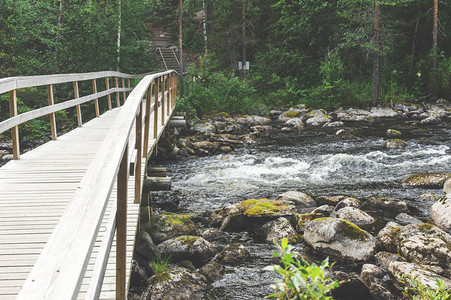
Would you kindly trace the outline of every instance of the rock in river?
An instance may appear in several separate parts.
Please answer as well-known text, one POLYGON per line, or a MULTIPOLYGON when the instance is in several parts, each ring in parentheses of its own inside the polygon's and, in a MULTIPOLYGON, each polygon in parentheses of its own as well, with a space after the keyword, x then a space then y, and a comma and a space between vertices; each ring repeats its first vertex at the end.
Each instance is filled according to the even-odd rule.
POLYGON ((451 174, 433 173, 420 173, 411 175, 403 180, 403 186, 407 187, 430 188, 442 188, 447 179, 451 178, 451 174))
POLYGON ((388 209, 396 211, 403 211, 407 210, 407 204, 405 201, 392 198, 380 197, 373 197, 368 200, 368 203, 379 207, 388 209))
POLYGON ((207 241, 201 237, 195 236, 181 236, 171 239, 167 240, 158 245, 158 249, 159 248, 163 256, 170 256, 174 261, 179 261, 187 259, 196 262, 203 262, 215 255, 216 251, 212 244, 207 241))
POLYGON ((379 233, 377 237, 377 243, 381 249, 391 252, 398 253, 408 261, 423 265, 439 266, 447 269, 451 263, 451 236, 439 228, 433 225, 425 223, 402 226, 394 222, 389 222, 379 233))
POLYGON ((357 226, 345 220, 336 218, 320 218, 308 222, 304 227, 304 241, 308 244, 315 250, 325 254, 339 257, 343 259, 355 262, 361 262, 369 260, 374 254, 376 243, 376 239, 371 235, 357 226))
POLYGON ((157 244, 174 237, 184 235, 195 235, 199 234, 198 229, 195 223, 188 216, 183 214, 169 213, 164 213, 157 215, 153 215, 150 224, 145 224, 142 228, 150 234, 154 242, 157 244))
POLYGON ((152 276, 149 280, 149 285, 146 290, 141 296, 141 300, 162 299, 178 299, 182 300, 201 299, 207 287, 206 278, 202 275, 198 273, 190 271, 184 268, 177 267, 169 270, 164 274, 159 274, 152 276))
POLYGON ((232 266, 241 264, 243 262, 249 257, 249 252, 247 248, 240 244, 236 243, 233 243, 228 245, 217 255, 215 259, 219 261, 221 264, 226 265, 232 265, 232 266))
POLYGON ((275 242, 280 243, 283 238, 287 238, 290 243, 296 241, 298 236, 297 232, 296 232, 291 223, 287 218, 282 217, 272 221, 268 222, 262 226, 262 230, 266 235, 265 240, 271 243, 275 242))
POLYGON ((288 191, 276 197, 276 200, 279 200, 286 201, 293 204, 297 206, 306 207, 311 207, 316 206, 316 202, 313 199, 313 198, 306 194, 302 192, 298 191, 288 191))
POLYGON ((407 145, 408 144, 404 141, 400 139, 392 139, 388 141, 387 141, 385 145, 387 149, 401 149, 406 147, 407 145))
POLYGON ((357 225, 367 225, 371 224, 375 222, 375 219, 371 216, 358 208, 347 206, 349 207, 344 207, 334 212, 331 216, 347 220, 348 221, 357 225))

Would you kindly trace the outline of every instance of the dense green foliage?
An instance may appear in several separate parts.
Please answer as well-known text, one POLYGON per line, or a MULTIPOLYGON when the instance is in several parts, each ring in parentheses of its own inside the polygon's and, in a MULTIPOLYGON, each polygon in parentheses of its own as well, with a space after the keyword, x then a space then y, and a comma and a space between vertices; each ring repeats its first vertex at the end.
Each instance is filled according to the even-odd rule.
MULTIPOLYGON (((246 59, 250 61, 251 69, 248 73, 246 85, 253 92, 250 96, 250 103, 263 103, 270 106, 303 103, 316 107, 333 108, 340 106, 368 106, 371 98, 373 63, 373 54, 377 52, 380 58, 379 71, 379 103, 383 104, 407 101, 416 102, 442 97, 451 98, 450 70, 451 42, 451 4, 444 1, 439 2, 439 28, 437 57, 432 50, 433 0, 380 1, 380 32, 378 45, 374 42, 375 0, 350 0, 328 1, 304 0, 270 2, 261 0, 246 1, 246 59)), ((241 60, 242 37, 241 32, 241 1, 225 1, 207 0, 205 6, 210 7, 207 25, 213 30, 207 31, 208 41, 209 78, 204 77, 202 82, 188 85, 188 102, 199 89, 199 83, 206 90, 209 86, 202 83, 215 79, 216 73, 227 73, 226 77, 241 76, 235 65, 241 60)), ((186 19, 186 33, 197 26, 198 35, 190 34, 186 43, 190 45, 189 50, 202 56, 204 52, 201 27, 186 19)), ((187 10, 192 9, 191 13, 202 8, 202 1, 185 1, 187 10)), ((222 95, 211 92, 200 96, 220 100, 222 95)))
MULTIPOLYGON (((341 106, 369 106, 371 96, 374 54, 379 57, 379 103, 415 102, 451 97, 451 3, 439 0, 438 15, 438 49, 432 50, 433 0, 380 0, 379 38, 377 43, 374 35, 375 13, 375 0, 346 0, 328 1, 306 0, 251 1, 211 0, 183 0, 183 41, 187 74, 185 81, 185 95, 180 107, 200 115, 221 111, 245 112, 261 105, 273 106, 303 103, 313 106, 331 109, 341 106), (236 64, 242 60, 242 4, 245 3, 246 59, 251 62, 246 81, 242 79, 236 64), (202 21, 194 15, 201 16, 204 7, 206 15, 206 40, 204 35, 202 21)), ((178 0, 148 0, 122 1, 120 63, 117 64, 117 35, 119 12, 119 0, 46 0, 42 1, 24 0, 0 0, 0 77, 119 69, 125 72, 137 73, 155 70, 158 57, 153 53, 151 44, 152 28, 168 29, 172 34, 174 45, 178 45, 178 0)), ((19 98, 31 108, 39 107, 35 93, 46 94, 38 91, 20 91, 19 98)), ((57 100, 69 99, 71 95, 70 87, 56 89, 57 100)), ((1 115, 5 116, 4 104, 0 103, 1 115)))
POLYGON ((332 268, 329 264, 328 258, 322 262, 319 266, 314 263, 310 264, 304 260, 301 262, 295 258, 295 253, 292 252, 293 246, 289 245, 286 238, 282 240, 280 245, 276 245, 280 253, 274 253, 274 257, 279 257, 283 266, 275 265, 264 268, 278 273, 283 277, 273 286, 275 292, 267 297, 282 299, 294 299, 317 300, 322 300, 333 299, 328 295, 332 289, 338 286, 337 282, 325 276, 325 270, 332 268))

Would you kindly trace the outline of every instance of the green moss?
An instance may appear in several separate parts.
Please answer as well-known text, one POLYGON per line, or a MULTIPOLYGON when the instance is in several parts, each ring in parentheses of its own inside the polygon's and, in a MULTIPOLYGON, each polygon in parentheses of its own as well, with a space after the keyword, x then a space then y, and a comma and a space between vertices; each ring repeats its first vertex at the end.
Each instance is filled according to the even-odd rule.
POLYGON ((221 112, 217 114, 217 116, 221 116, 226 118, 230 118, 230 115, 228 113, 224 112, 221 112))
POLYGON ((175 239, 178 241, 183 241, 189 248, 193 247, 194 244, 199 238, 195 236, 182 236, 175 239))
POLYGON ((371 116, 366 116, 365 119, 367 122, 373 123, 375 121, 374 118, 370 117, 371 116))
POLYGON ((283 115, 286 117, 290 118, 294 118, 298 116, 299 116, 300 112, 298 111, 288 111, 283 115))
POLYGON ((260 199, 249 199, 239 204, 240 208, 244 211, 244 215, 251 217, 261 215, 273 215, 281 211, 285 210, 288 206, 282 202, 278 201, 272 201, 265 198, 260 199))
POLYGON ((363 230, 354 224, 345 220, 341 220, 341 230, 342 234, 350 238, 355 240, 366 241, 368 240, 368 234, 363 230))
POLYGON ((428 233, 433 227, 433 225, 427 223, 417 224, 419 230, 423 233, 428 233))
POLYGON ((186 215, 166 212, 162 214, 162 219, 161 217, 160 221, 166 223, 173 225, 184 225, 191 224, 192 222, 190 218, 186 215))

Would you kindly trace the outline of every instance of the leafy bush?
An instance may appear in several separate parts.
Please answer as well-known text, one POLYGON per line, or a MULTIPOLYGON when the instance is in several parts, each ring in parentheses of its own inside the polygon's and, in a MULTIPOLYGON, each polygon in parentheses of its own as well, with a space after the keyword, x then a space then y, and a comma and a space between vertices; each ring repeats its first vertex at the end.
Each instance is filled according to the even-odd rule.
POLYGON ((421 278, 414 278, 413 275, 403 275, 398 279, 404 287, 403 292, 403 299, 422 300, 444 300, 451 299, 451 291, 444 287, 444 283, 437 278, 436 279, 437 288, 433 289, 421 283, 421 278))
POLYGON ((268 296, 273 298, 282 299, 325 300, 333 298, 327 295, 332 289, 338 286, 337 282, 325 277, 325 270, 332 268, 327 257, 319 266, 313 263, 311 264, 304 260, 300 261, 294 258, 295 254, 291 252, 293 246, 289 245, 286 238, 282 240, 280 245, 276 245, 280 253, 273 253, 274 257, 280 257, 283 266, 276 265, 265 267, 264 270, 274 271, 282 275, 282 279, 276 281, 276 283, 273 287, 276 292, 268 296))
POLYGON ((235 113, 244 113, 253 107, 251 95, 254 93, 254 89, 248 85, 241 79, 233 75, 213 71, 208 57, 205 57, 200 60, 199 66, 194 66, 188 70, 188 74, 185 81, 186 92, 183 98, 178 103, 179 108, 186 111, 190 114, 199 116, 208 114, 212 114, 220 112, 235 113))

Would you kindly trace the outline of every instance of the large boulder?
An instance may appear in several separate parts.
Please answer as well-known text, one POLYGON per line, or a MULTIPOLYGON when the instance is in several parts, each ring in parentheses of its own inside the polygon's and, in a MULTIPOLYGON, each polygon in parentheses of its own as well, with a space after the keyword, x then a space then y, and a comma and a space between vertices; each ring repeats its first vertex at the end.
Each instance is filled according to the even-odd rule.
POLYGON ((308 222, 304 227, 304 241, 308 244, 315 250, 322 253, 335 256, 347 260, 355 262, 361 262, 369 260, 374 255, 376 244, 376 239, 371 235, 357 226, 345 220, 336 218, 320 218, 308 222))
POLYGON ((361 201, 356 198, 352 197, 347 197, 342 200, 335 206, 335 210, 337 211, 345 207, 352 207, 359 208, 364 205, 363 204, 361 201))
POLYGON ((161 213, 163 214, 153 215, 149 224, 144 224, 143 229, 149 233, 155 243, 158 244, 164 241, 172 238, 177 236, 186 235, 198 235, 199 233, 197 225, 192 221, 188 215, 172 213, 161 213))
POLYGON ((286 202, 302 207, 311 207, 316 206, 316 202, 314 201, 312 197, 305 193, 298 191, 288 191, 276 197, 276 200, 286 201, 286 202))
POLYGON ((216 254, 216 251, 212 244, 207 241, 201 237, 195 236, 181 236, 171 239, 167 240, 158 245, 158 249, 159 248, 163 256, 170 256, 174 261, 189 260, 201 263, 212 257, 216 254))
POLYGON ((325 216, 324 214, 320 213, 309 213, 307 214, 295 214, 293 217, 293 221, 295 228, 297 232, 302 233, 304 232, 304 227, 309 221, 320 218, 324 218, 325 216))
POLYGON ((267 222, 262 226, 262 230, 266 235, 265 240, 271 243, 275 242, 280 243, 282 239, 287 238, 290 243, 297 241, 298 236, 297 232, 293 227, 290 221, 286 218, 282 217, 272 221, 267 222))
POLYGON ((215 261, 212 260, 201 268, 198 273, 200 273, 206 277, 210 282, 212 282, 216 280, 220 277, 221 277, 224 271, 224 266, 219 263, 215 261))
POLYGON ((370 110, 370 114, 369 115, 374 118, 391 118, 395 117, 399 115, 399 113, 389 107, 374 107, 370 110))
POLYGON ((230 231, 245 231, 249 229, 249 225, 254 221, 258 220, 259 224, 264 220, 268 221, 280 217, 285 217, 293 215, 295 211, 295 206, 288 202, 281 200, 269 200, 264 198, 262 199, 251 199, 231 205, 223 209, 220 213, 223 217, 221 226, 221 230, 230 231))
POLYGON ((407 209, 407 204, 405 201, 392 198, 384 197, 373 197, 369 199, 368 198, 368 203, 375 206, 391 210, 398 211, 406 211, 407 209))
POLYGON ((420 173, 414 174, 409 176, 403 180, 403 186, 406 187, 430 188, 442 188, 447 179, 451 178, 451 174, 435 173, 420 173))
POLYGON ((306 114, 306 116, 308 119, 306 120, 306 124, 310 126, 321 126, 325 124, 326 123, 330 122, 330 118, 329 117, 324 110, 314 110, 316 111, 312 111, 306 114))
POLYGON ((408 262, 404 262, 394 261, 395 262, 390 262, 388 266, 388 270, 394 277, 399 278, 402 276, 411 276, 416 280, 420 279, 422 284, 433 289, 438 288, 437 283, 437 279, 443 282, 445 288, 451 289, 451 280, 428 270, 423 269, 419 265, 412 263, 408 262))
POLYGON ((333 212, 331 216, 334 217, 344 219, 348 221, 357 225, 367 225, 375 223, 375 219, 367 213, 359 209, 360 208, 353 207, 347 206, 349 207, 344 207, 340 209, 337 211, 333 212))
POLYGON ((445 268, 449 268, 451 261, 451 235, 433 225, 425 223, 415 224, 409 224, 405 226, 401 226, 394 222, 389 222, 379 233, 377 237, 377 245, 383 250, 398 253, 408 261, 423 265, 439 266, 445 268))
POLYGON ((439 200, 433 204, 430 208, 430 214, 433 221, 439 226, 445 229, 446 230, 451 230, 451 195, 448 195, 442 199, 439 200))
POLYGON ((141 296, 141 300, 162 299, 178 299, 182 300, 201 299, 207 287, 207 281, 205 277, 199 273, 193 272, 181 267, 177 267, 169 270, 163 274, 156 274, 149 279, 149 284, 146 290, 141 296))

